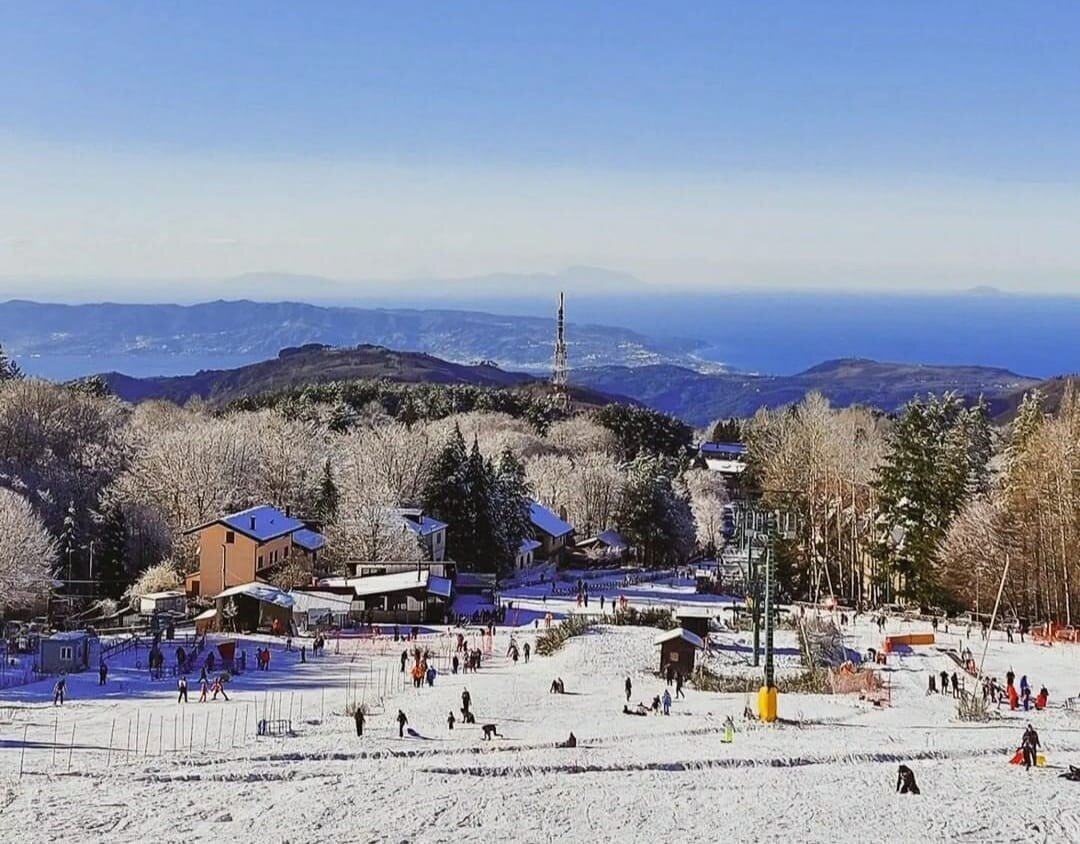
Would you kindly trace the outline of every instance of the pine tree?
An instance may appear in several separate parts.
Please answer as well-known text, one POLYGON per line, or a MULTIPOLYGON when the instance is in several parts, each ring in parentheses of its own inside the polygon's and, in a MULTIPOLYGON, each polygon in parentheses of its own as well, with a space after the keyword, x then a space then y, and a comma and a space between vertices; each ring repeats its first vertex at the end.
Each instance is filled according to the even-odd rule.
POLYGON ((340 492, 334 479, 331 461, 328 457, 325 462, 316 500, 316 509, 318 517, 324 525, 334 522, 338 515, 340 503, 340 492))
POLYGON ((466 534, 472 521, 467 480, 468 454, 460 428, 455 425, 450 437, 436 456, 422 498, 424 509, 449 525, 446 552, 449 557, 460 562, 472 562, 471 538, 466 534))
POLYGON ((525 477, 524 466, 509 449, 504 449, 496 470, 494 488, 489 502, 493 513, 493 522, 498 534, 499 557, 497 561, 500 569, 506 570, 511 567, 521 542, 531 534, 530 509, 531 491, 525 477))
POLYGON ((63 520, 61 533, 58 539, 58 550, 61 563, 64 567, 65 576, 71 579, 75 576, 74 567, 78 543, 77 512, 73 500, 67 509, 63 520))
POLYGON ((675 491, 672 481, 672 468, 668 461, 655 457, 642 455, 630 464, 628 482, 624 488, 615 515, 615 520, 620 533, 629 544, 636 549, 645 565, 650 566, 684 559, 694 542, 694 524, 687 500, 675 491))
POLYGON ((940 597, 934 577, 935 557, 951 522, 969 497, 973 478, 977 480, 986 469, 987 447, 984 443, 985 410, 968 411, 956 395, 950 393, 940 398, 916 399, 909 403, 895 425, 890 440, 890 449, 879 471, 877 487, 883 532, 875 553, 903 578, 905 594, 921 600, 932 601, 940 597))
POLYGON ((0 345, 0 382, 22 378, 22 372, 18 364, 3 351, 2 345, 0 345))
POLYGON ((102 596, 117 599, 121 597, 130 581, 128 577, 125 562, 126 540, 126 519, 122 508, 118 505, 109 505, 96 520, 100 523, 99 541, 95 544, 94 565, 94 576, 98 584, 99 592, 102 596))

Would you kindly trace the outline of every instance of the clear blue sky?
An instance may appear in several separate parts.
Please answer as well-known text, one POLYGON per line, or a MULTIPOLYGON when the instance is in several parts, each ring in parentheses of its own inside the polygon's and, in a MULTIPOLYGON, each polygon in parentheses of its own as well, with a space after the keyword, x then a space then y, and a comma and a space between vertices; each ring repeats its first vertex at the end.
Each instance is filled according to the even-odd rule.
POLYGON ((273 269, 362 278, 556 268, 573 263, 601 264, 667 283, 947 287, 985 281, 1019 289, 1067 289, 1080 266, 1076 224, 1080 167, 1080 3, 913 2, 613 3, 27 2, 0 3, 0 176, 10 175, 7 212, 0 212, 0 277, 198 276, 273 269))

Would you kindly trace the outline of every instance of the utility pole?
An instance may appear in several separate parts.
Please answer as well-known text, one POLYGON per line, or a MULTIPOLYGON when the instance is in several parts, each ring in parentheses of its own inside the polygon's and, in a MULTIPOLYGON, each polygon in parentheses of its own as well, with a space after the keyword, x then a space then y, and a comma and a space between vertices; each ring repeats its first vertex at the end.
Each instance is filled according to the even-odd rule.
POLYGON ((764 569, 765 654, 764 682, 759 690, 758 705, 759 719, 764 722, 774 722, 777 716, 777 690, 775 684, 774 653, 774 628, 776 581, 775 558, 771 541, 773 524, 769 524, 765 549, 764 569))

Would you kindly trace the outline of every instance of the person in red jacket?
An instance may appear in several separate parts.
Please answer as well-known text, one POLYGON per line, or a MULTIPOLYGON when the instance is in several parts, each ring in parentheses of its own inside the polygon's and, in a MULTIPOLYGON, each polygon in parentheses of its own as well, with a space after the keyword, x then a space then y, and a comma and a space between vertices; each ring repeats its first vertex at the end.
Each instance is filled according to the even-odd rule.
POLYGON ((1048 699, 1048 691, 1045 686, 1042 686, 1035 700, 1035 706, 1036 710, 1043 710, 1046 706, 1048 699))

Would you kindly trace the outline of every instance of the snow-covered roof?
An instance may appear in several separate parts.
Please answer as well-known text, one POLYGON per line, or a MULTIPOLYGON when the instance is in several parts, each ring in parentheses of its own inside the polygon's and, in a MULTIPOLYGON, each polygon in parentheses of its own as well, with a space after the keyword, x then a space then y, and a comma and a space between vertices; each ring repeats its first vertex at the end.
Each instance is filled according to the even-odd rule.
POLYGON ((347 586, 353 589, 357 597, 362 597, 379 594, 420 589, 427 589, 429 581, 429 570, 423 569, 418 573, 414 571, 401 572, 392 574, 345 578, 328 578, 320 580, 319 584, 325 586, 347 586))
POLYGON ((654 645, 659 645, 676 639, 680 639, 692 645, 696 648, 704 648, 704 644, 701 638, 695 634, 682 628, 676 628, 661 634, 654 639, 654 645))
POLYGON ((715 615, 715 611, 707 607, 695 606, 685 606, 676 608, 675 615, 678 618, 711 618, 715 615))
POLYGON ((305 527, 302 521, 286 515, 276 508, 268 505, 260 505, 221 517, 189 529, 187 533, 198 531, 215 524, 222 524, 235 531, 260 542, 264 542, 287 535, 305 527))
POLYGON ((166 591, 148 593, 141 596, 143 599, 158 600, 182 597, 186 594, 181 590, 170 590, 166 591))
POLYGON ((197 615, 193 620, 198 621, 207 620, 216 617, 217 613, 217 609, 208 609, 197 615))
POLYGON ((740 456, 745 454, 747 449, 745 444, 740 443, 720 442, 711 442, 707 441, 701 443, 699 447, 700 453, 704 456, 714 456, 729 455, 740 456))
POLYGON ((328 609, 335 612, 348 612, 351 606, 352 596, 330 592, 299 590, 294 590, 289 593, 294 602, 293 606, 294 612, 308 612, 312 610, 323 610, 328 609))
POLYGON ((77 631, 66 631, 56 632, 50 635, 47 639, 54 641, 77 641, 89 637, 91 634, 84 630, 77 631))
POLYGON ((525 555, 541 547, 542 543, 533 539, 526 539, 521 542, 518 550, 518 554, 525 555))
POLYGON ((415 510, 399 509, 398 514, 409 531, 419 536, 425 537, 447 528, 447 524, 415 510))
POLYGON ((447 578, 431 575, 428 584, 428 592, 439 597, 450 599, 452 588, 452 581, 447 578))
POLYGON ((268 584, 256 582, 251 582, 228 588, 218 594, 214 599, 219 599, 242 595, 253 598, 264 603, 270 603, 285 608, 292 608, 294 604, 292 596, 280 589, 268 584))
POLYGON ((549 535, 556 538, 563 536, 573 531, 572 526, 558 517, 555 513, 535 501, 530 503, 530 521, 536 528, 549 535))
POLYGON ((292 534, 291 541, 296 545, 309 551, 315 551, 323 547, 326 543, 325 537, 321 534, 306 528, 301 528, 292 534))

